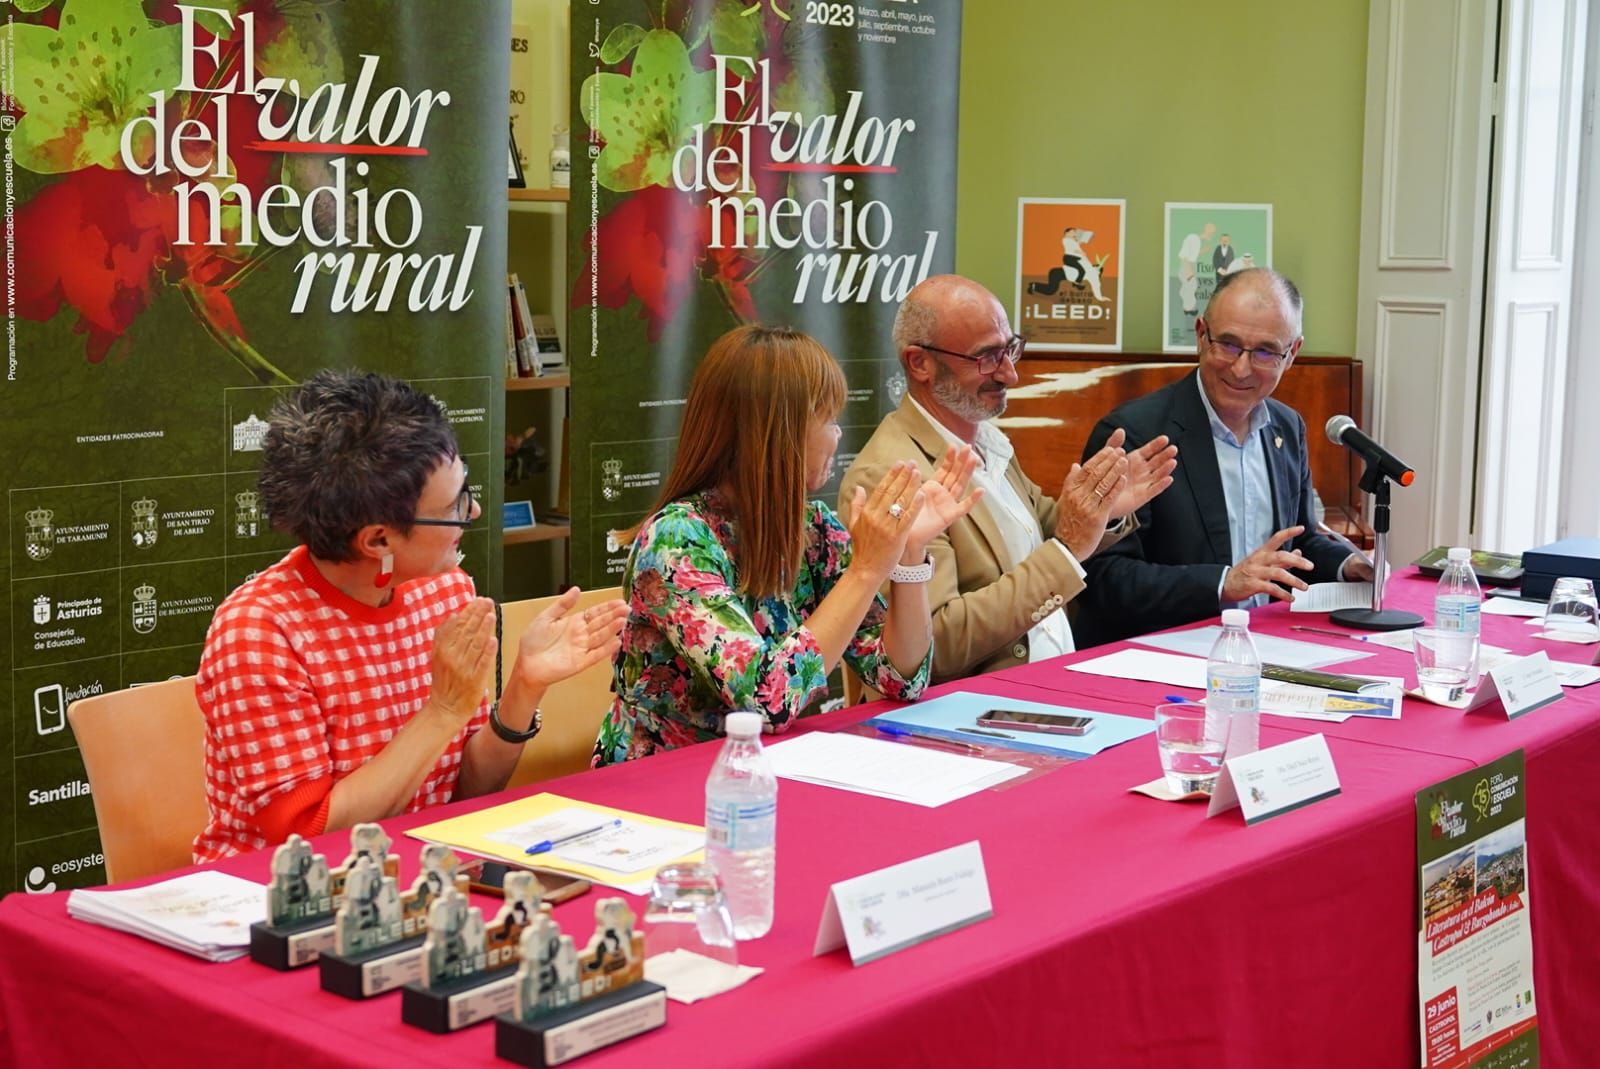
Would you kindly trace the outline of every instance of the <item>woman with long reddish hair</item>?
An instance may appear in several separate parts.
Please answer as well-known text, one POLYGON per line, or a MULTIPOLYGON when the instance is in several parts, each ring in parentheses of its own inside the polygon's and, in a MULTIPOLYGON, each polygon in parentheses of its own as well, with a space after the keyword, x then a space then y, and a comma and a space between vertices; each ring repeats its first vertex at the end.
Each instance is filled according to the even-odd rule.
POLYGON ((597 740, 593 763, 607 764, 718 737, 727 711, 760 711, 770 732, 781 732, 826 691, 828 675, 842 658, 867 684, 890 698, 914 700, 928 682, 931 662, 931 621, 926 595, 928 541, 970 510, 978 495, 962 497, 976 461, 970 450, 948 452, 932 479, 924 481, 910 462, 894 466, 871 492, 857 490, 847 528, 826 504, 807 499, 830 480, 847 386, 841 368, 817 341, 788 327, 742 326, 714 342, 691 383, 674 465, 652 514, 620 537, 633 543, 622 584, 629 611, 615 665, 615 698, 597 740))

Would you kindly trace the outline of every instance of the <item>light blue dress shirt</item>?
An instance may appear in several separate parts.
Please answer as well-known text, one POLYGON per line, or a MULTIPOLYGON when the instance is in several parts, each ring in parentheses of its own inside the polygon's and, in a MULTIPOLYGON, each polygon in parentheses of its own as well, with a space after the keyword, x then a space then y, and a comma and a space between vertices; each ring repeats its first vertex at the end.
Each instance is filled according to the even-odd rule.
MULTIPOLYGON (((1197 376, 1195 381, 1208 417, 1225 499, 1229 527, 1231 564, 1237 564, 1267 540, 1275 531, 1271 482, 1261 432, 1269 421, 1267 406, 1262 401, 1252 409, 1247 433, 1241 442, 1217 415, 1197 376)), ((1237 603, 1221 602, 1221 608, 1243 607, 1247 608, 1267 603, 1270 599, 1266 594, 1259 594, 1237 603)))

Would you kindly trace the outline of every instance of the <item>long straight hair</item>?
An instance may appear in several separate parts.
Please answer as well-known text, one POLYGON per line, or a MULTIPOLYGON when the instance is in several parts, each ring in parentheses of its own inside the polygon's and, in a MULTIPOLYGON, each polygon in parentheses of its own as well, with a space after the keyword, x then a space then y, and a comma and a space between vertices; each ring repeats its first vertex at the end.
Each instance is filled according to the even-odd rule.
POLYGON ((713 343, 691 381, 674 462, 658 499, 645 520, 619 535, 622 542, 632 542, 652 516, 672 501, 719 487, 728 489, 739 542, 733 553, 740 592, 764 598, 788 592, 796 582, 806 547, 806 437, 815 422, 835 419, 846 401, 846 384, 842 369, 822 345, 808 335, 789 327, 746 325, 727 332, 713 343))

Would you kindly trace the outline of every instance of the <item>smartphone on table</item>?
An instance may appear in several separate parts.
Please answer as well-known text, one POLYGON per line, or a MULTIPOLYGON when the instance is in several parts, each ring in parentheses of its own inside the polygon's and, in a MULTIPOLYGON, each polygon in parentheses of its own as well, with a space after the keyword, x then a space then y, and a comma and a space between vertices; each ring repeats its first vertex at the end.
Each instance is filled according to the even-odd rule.
POLYGON ((504 881, 508 873, 514 871, 529 871, 534 873, 544 890, 542 901, 553 904, 560 903, 579 896, 590 890, 591 884, 588 880, 570 874, 548 869, 514 866, 500 861, 486 860, 480 865, 468 870, 470 888, 481 893, 504 897, 504 881))
POLYGON ((990 709, 976 720, 979 725, 996 728, 1079 736, 1092 729, 1094 722, 1091 717, 1006 709, 990 709))

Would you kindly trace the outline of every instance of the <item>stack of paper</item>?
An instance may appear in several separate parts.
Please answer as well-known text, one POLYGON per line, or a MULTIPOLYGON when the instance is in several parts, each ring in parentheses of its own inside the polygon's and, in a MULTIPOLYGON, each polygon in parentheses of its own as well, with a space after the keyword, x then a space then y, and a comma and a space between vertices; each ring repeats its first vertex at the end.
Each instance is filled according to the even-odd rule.
POLYGON ((1343 609, 1367 609, 1372 606, 1372 582, 1328 582, 1309 585, 1305 591, 1295 589, 1292 596, 1291 613, 1329 613, 1343 609))
POLYGON ((215 871, 201 871, 139 888, 120 891, 72 890, 66 903, 70 917, 127 932, 214 962, 232 960, 247 953, 251 923, 266 920, 267 888, 263 885, 215 871))
POLYGON ((854 735, 815 732, 766 747, 777 776, 934 808, 1026 773, 1029 769, 1008 763, 924 748, 909 744, 876 740, 854 735))
MULTIPOLYGON (((1315 668, 1373 656, 1371 652, 1345 647, 1331 647, 1252 632, 1252 639, 1262 661, 1296 668, 1315 668)), ((1221 631, 1220 626, 1212 625, 1194 629, 1135 637, 1132 641, 1139 645, 1207 658, 1221 631)))

